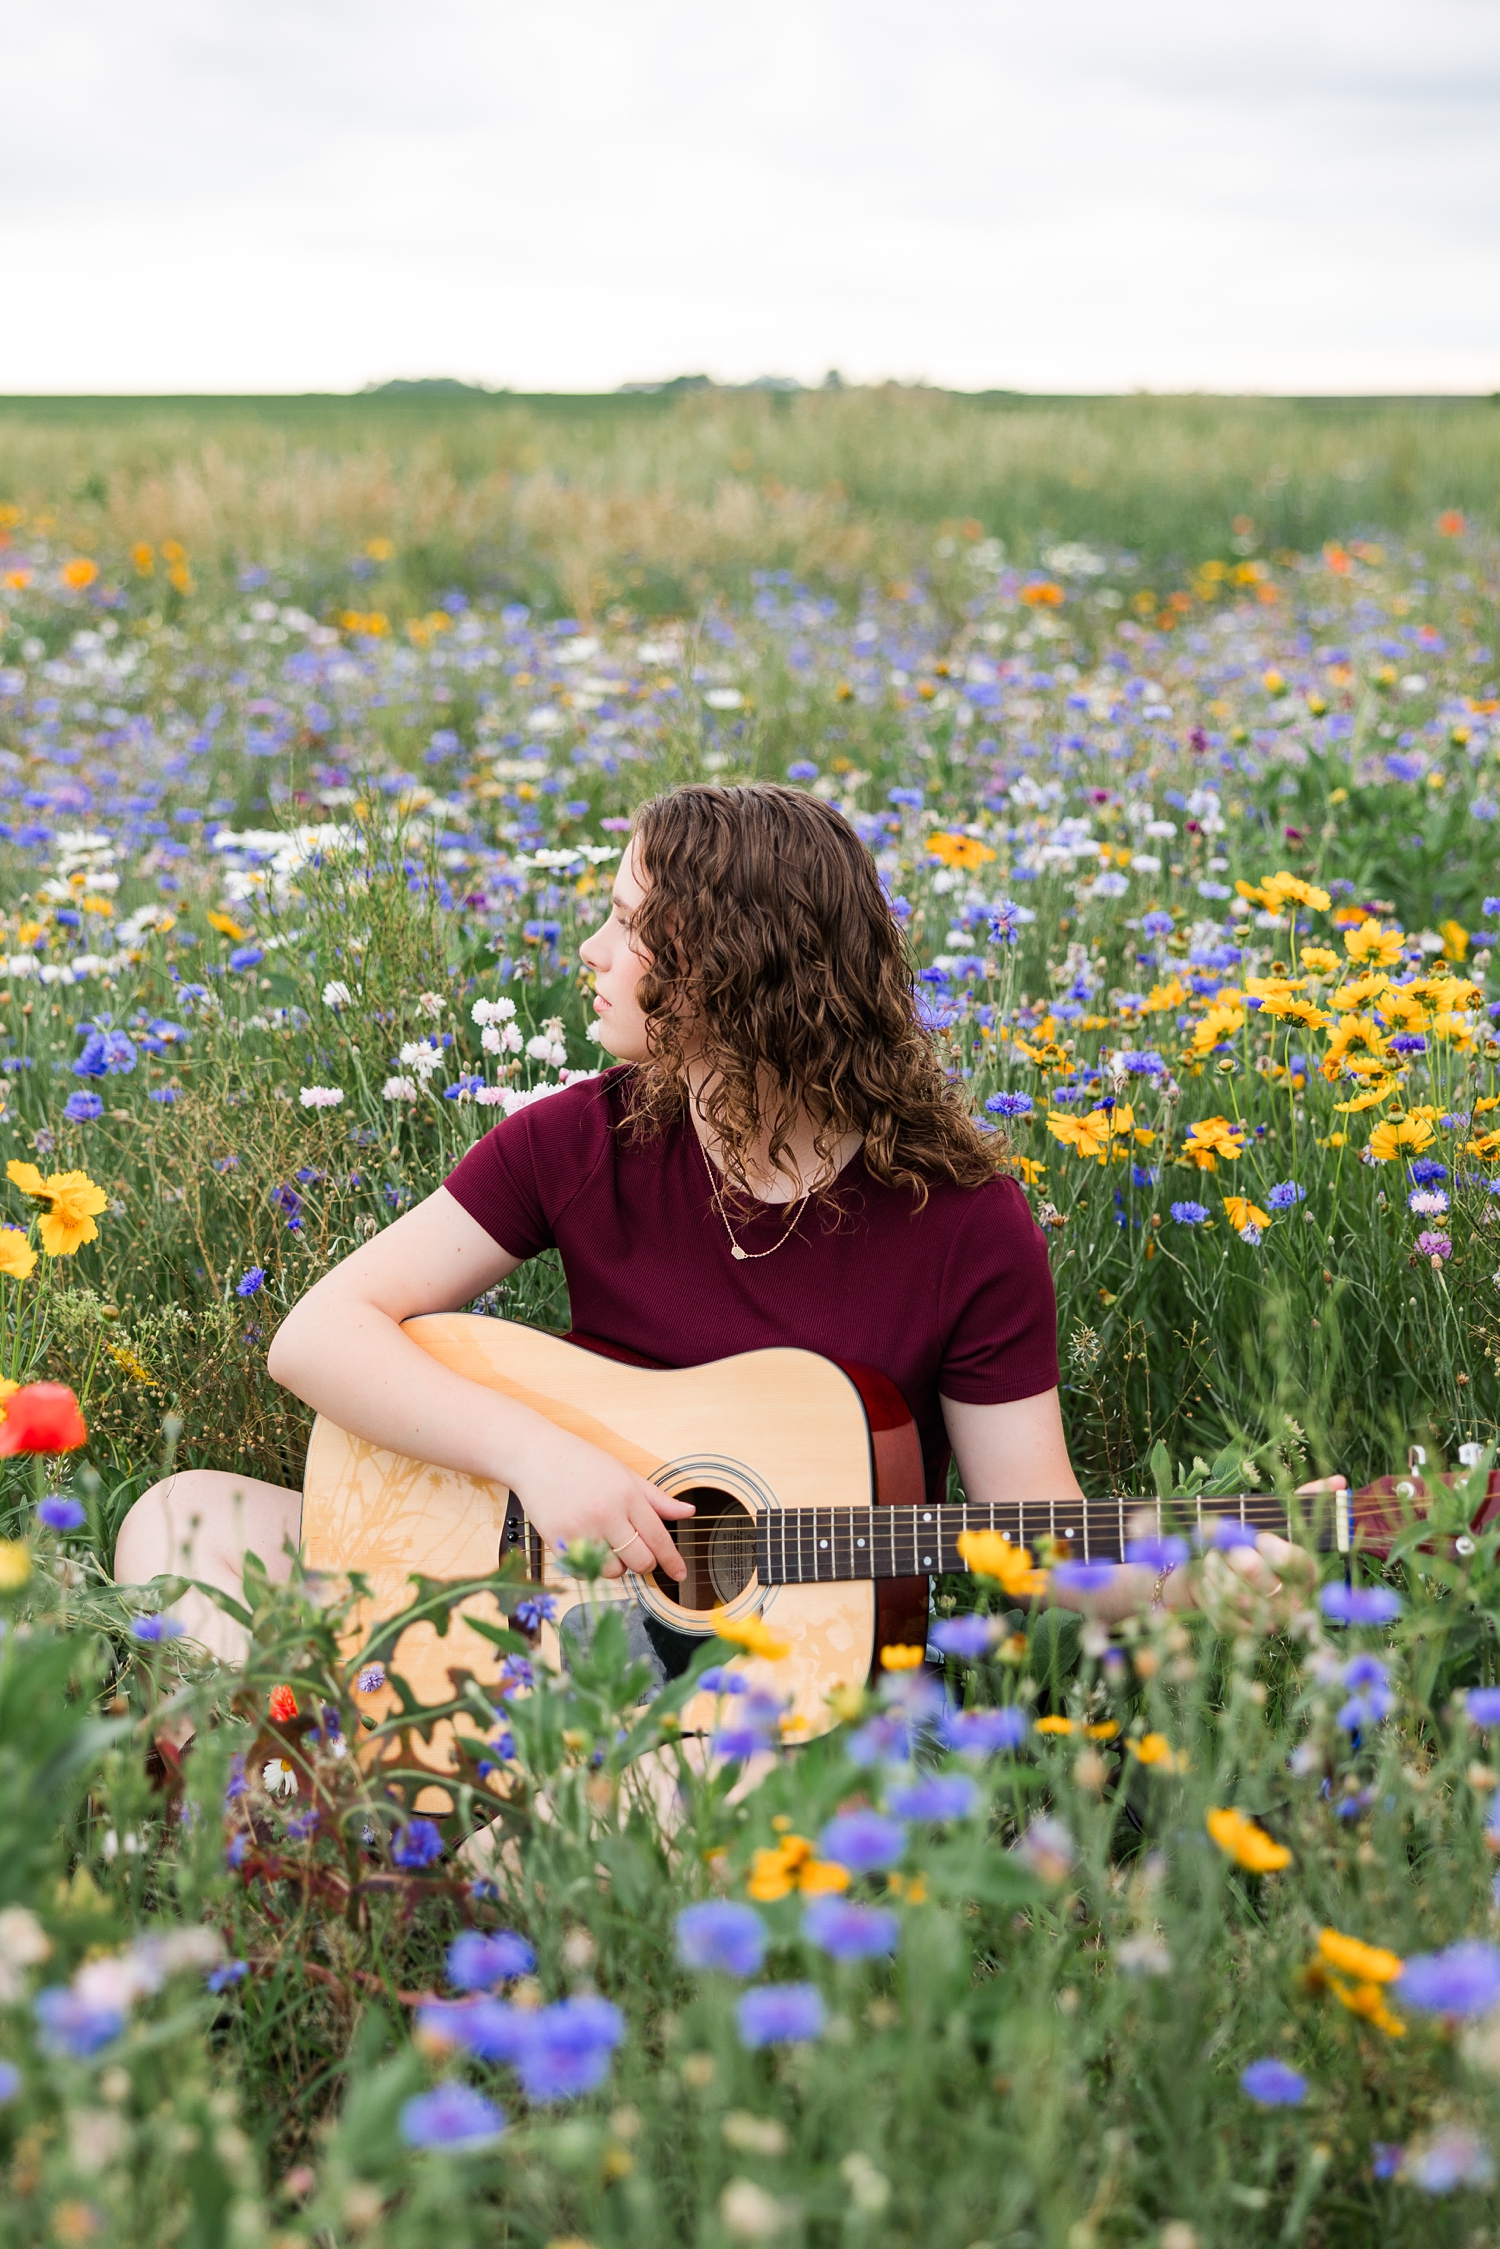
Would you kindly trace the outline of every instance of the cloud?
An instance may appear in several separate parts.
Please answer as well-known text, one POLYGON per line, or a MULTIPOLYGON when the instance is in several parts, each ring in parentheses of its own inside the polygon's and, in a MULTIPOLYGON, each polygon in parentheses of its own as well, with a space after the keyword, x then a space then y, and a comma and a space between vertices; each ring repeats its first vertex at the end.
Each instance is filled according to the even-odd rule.
POLYGON ((999 0, 764 0, 753 9, 704 9, 697 0, 432 1, 420 12, 392 1, 140 0, 130 12, 83 0, 61 17, 34 10, 8 32, 8 129, 0 153, 7 320, 0 389, 342 388, 395 372, 454 371, 522 387, 593 387, 673 371, 924 376, 972 387, 1495 388, 1500 339, 1491 257, 1500 193, 1490 155, 1500 126, 1500 13, 1479 0, 1429 0, 1419 18, 1393 0, 1264 0, 1250 16, 1167 0, 1064 0, 1043 12, 999 0))

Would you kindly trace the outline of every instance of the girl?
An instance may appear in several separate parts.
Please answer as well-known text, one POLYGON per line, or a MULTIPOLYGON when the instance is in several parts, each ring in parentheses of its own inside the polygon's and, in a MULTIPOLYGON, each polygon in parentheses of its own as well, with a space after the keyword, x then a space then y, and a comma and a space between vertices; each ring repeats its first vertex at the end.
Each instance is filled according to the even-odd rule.
MULTIPOLYGON (((401 1332, 408 1316, 464 1308, 547 1246, 561 1250, 575 1329, 674 1367, 785 1344, 876 1367, 901 1388, 918 1425, 930 1497, 943 1496, 951 1448, 970 1499, 1078 1499, 1059 1412, 1054 1298, 1044 1240, 996 1138, 981 1131, 917 1020, 910 964, 871 857, 841 815, 805 793, 761 784, 681 787, 641 808, 604 923, 582 946, 602 1042, 617 1066, 517 1111, 478 1141, 439 1190, 318 1281, 281 1324, 268 1353, 272 1377, 346 1430, 396 1452, 508 1485, 549 1544, 588 1536, 611 1549, 610 1574, 685 1571, 666 1527, 693 1510, 527 1407, 440 1366, 401 1332)), ((236 1592, 246 1549, 283 1577, 299 1532, 301 1494, 225 1472, 193 1470, 157 1484, 136 1503, 119 1533, 116 1570, 124 1582, 180 1571, 236 1592)), ((1189 1573, 1121 1568, 1108 1592, 1070 1602, 1108 1621, 1154 1599, 1176 1607, 1194 1598, 1189 1573)), ((244 1636, 202 1593, 189 1590, 174 1611, 208 1649, 232 1657, 244 1636)), ((1229 1559, 1261 1589, 1296 1551, 1266 1537, 1229 1559)))

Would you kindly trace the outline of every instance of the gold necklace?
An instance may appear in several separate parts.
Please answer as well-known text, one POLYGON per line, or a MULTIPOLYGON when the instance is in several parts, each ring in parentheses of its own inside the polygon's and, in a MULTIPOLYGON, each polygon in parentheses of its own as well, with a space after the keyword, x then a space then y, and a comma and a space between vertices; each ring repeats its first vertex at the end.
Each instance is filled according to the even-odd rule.
POLYGON ((731 1256, 737 1261, 758 1261, 774 1254, 790 1237, 796 1227, 801 1208, 807 1199, 808 1191, 804 1191, 794 1202, 791 1218, 781 1237, 766 1251, 753 1253, 744 1249, 735 1239, 707 1149, 700 1139, 699 1143, 708 1172, 712 1198, 724 1225, 729 1242, 731 1256))

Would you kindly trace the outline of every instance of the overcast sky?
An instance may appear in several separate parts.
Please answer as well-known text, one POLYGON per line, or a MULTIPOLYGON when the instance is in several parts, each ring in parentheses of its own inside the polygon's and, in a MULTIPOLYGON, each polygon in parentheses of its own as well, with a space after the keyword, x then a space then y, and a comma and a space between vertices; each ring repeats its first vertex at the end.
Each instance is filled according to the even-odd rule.
POLYGON ((452 374, 521 389, 594 389, 677 373, 918 378, 969 389, 1500 390, 1500 0, 1097 0, 504 0, 0 0, 0 392, 346 390, 395 375, 452 374))

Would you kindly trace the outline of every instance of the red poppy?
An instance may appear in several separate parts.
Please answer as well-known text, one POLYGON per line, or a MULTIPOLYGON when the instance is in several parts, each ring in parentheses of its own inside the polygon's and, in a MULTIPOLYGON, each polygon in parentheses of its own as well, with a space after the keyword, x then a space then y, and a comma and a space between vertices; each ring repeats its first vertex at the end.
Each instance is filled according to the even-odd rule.
POLYGON ((298 1706, 295 1694, 291 1687, 283 1684, 273 1688, 269 1700, 269 1715, 272 1721, 279 1724, 284 1724, 298 1715, 298 1706))
POLYGON ((4 1419, 0 1423, 0 1456, 21 1453, 55 1454, 75 1450, 87 1443, 88 1431, 74 1391, 64 1384, 37 1381, 15 1390, 4 1400, 4 1419))

